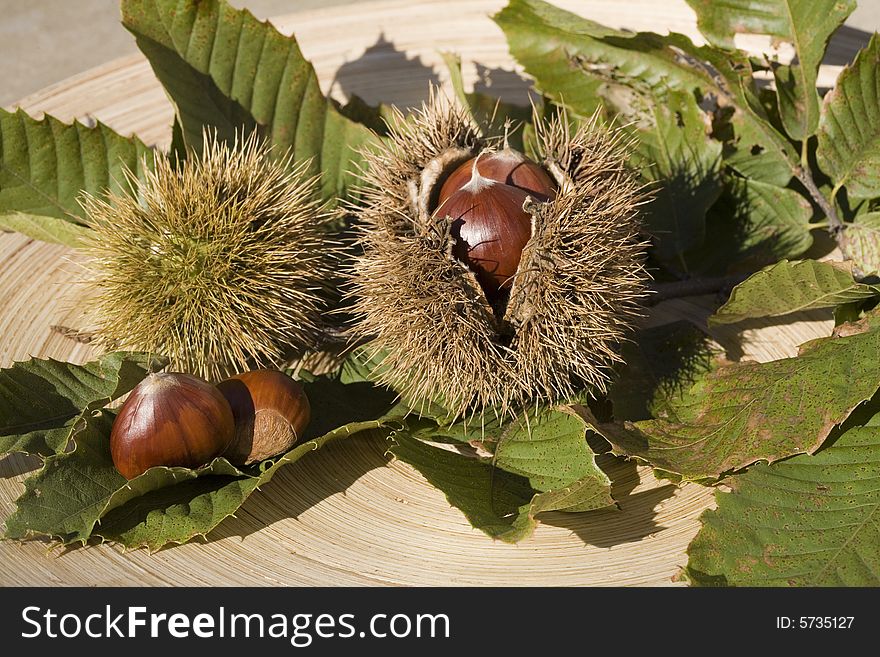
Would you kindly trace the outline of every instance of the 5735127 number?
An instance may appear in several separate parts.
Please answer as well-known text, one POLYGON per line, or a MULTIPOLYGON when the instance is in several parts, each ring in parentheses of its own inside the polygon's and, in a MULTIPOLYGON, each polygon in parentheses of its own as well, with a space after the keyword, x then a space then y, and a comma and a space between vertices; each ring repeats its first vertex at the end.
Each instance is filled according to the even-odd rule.
POLYGON ((854 621, 854 616, 801 616, 797 617, 781 616, 776 616, 776 625, 777 629, 850 629, 854 621))

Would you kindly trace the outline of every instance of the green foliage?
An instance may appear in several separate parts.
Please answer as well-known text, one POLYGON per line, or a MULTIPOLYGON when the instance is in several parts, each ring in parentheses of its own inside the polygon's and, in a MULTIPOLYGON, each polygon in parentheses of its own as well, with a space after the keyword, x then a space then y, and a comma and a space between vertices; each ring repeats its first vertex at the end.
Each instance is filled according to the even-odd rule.
POLYGON ((841 263, 810 260, 795 262, 784 260, 755 274, 734 288, 728 301, 718 309, 709 321, 718 324, 738 322, 749 318, 772 317, 802 311, 832 307, 880 295, 880 286, 859 283, 854 280, 850 265, 841 263))
POLYGON ((0 231, 18 232, 34 239, 74 247, 80 246, 89 233, 89 229, 79 224, 60 218, 42 215, 36 215, 13 211, 0 216, 0 231))
POLYGON ((311 63, 304 59, 295 38, 282 35, 270 23, 258 21, 248 10, 236 10, 223 0, 206 0, 197 3, 172 0, 122 0, 122 24, 133 33, 175 106, 183 137, 189 147, 201 151, 203 127, 216 128, 221 139, 234 140, 237 135, 259 129, 282 154, 292 149, 295 163, 309 161, 309 174, 321 174, 323 198, 333 201, 347 196, 354 172, 361 159, 356 150, 374 138, 368 129, 344 116, 333 102, 323 96, 311 63))
POLYGON ((870 212, 856 217, 852 223, 848 225, 842 239, 842 246, 847 255, 852 261, 856 269, 864 276, 880 274, 880 212, 870 212))
POLYGON ((164 361, 146 354, 114 352, 82 366, 53 360, 34 359, 17 363, 7 369, 0 370, 0 452, 24 452, 46 456, 64 451, 71 433, 77 426, 80 418, 129 392, 141 381, 148 371, 154 371, 164 366, 164 361))
POLYGON ((652 105, 650 112, 650 128, 637 131, 638 143, 634 164, 640 167, 646 180, 655 183, 655 193, 646 213, 647 230, 656 240, 656 253, 661 260, 670 260, 681 254, 703 246, 706 235, 706 213, 718 198, 722 190, 720 171, 722 144, 706 137, 710 127, 692 95, 681 91, 669 91, 667 103, 652 105))
POLYGON ((107 193, 126 194, 129 189, 124 173, 127 169, 140 178, 145 168, 152 167, 152 151, 136 138, 125 138, 99 122, 92 128, 78 122, 66 124, 50 116, 37 121, 22 110, 9 112, 0 108, 0 229, 17 231, 37 239, 75 246, 85 230, 87 219, 77 199, 84 191, 100 197, 107 193))
POLYGON ((819 125, 817 157, 820 168, 831 177, 836 189, 845 186, 848 195, 857 198, 880 198, 880 36, 875 34, 866 48, 859 52, 854 62, 842 71, 834 87, 825 98, 824 109, 819 125))
POLYGON ((880 508, 880 415, 863 425, 850 428, 829 446, 813 455, 801 455, 775 464, 754 466, 747 473, 732 479, 733 492, 716 494, 718 509, 703 513, 703 527, 690 546, 686 574, 693 585, 775 586, 880 586, 880 536, 877 519, 880 508))
POLYGON ((399 459, 415 467, 433 485, 443 491, 450 503, 462 511, 474 527, 506 542, 516 542, 531 535, 536 525, 535 514, 545 511, 579 512, 604 508, 614 504, 607 475, 596 465, 595 456, 585 440, 586 422, 572 413, 544 410, 503 427, 496 424, 469 429, 461 426, 440 427, 429 421, 411 422, 405 430, 393 432, 391 452, 399 459), (436 440, 447 437, 479 451, 469 456, 428 444, 424 440, 436 440))
POLYGON ((719 201, 712 206, 707 214, 706 231, 711 237, 698 249, 685 255, 692 272, 716 275, 722 275, 730 271, 745 272, 785 257, 793 257, 807 251, 813 243, 809 222, 813 212, 810 202, 796 191, 754 179, 726 176, 724 189, 719 201))
MULTIPOLYGON (((777 108, 757 86, 753 59, 738 50, 696 46, 681 34, 634 33, 614 30, 556 8, 540 0, 512 0, 495 18, 506 34, 510 48, 542 93, 577 116, 588 117, 599 107, 612 119, 631 124, 641 143, 632 162, 657 189, 654 202, 648 206, 648 232, 654 240, 656 258, 674 273, 707 272, 736 266, 745 257, 759 266, 783 257, 796 257, 810 247, 809 223, 814 209, 791 179, 805 177, 795 145, 777 127, 777 108)), ((844 14, 826 15, 815 24, 802 23, 800 13, 812 21, 816 12, 804 10, 792 16, 792 35, 798 39, 815 36, 804 52, 810 61, 790 67, 777 67, 778 74, 785 78, 788 100, 780 100, 783 113, 793 132, 814 133, 818 119, 818 96, 814 84, 804 91, 800 84, 814 79, 828 34, 844 14)), ((713 23, 716 34, 723 34, 722 25, 713 23)))
POLYGON ((596 428, 615 447, 615 453, 638 458, 662 470, 688 480, 711 481, 761 460, 772 462, 797 453, 816 451, 836 425, 844 421, 856 406, 873 396, 880 386, 880 335, 876 317, 867 317, 840 334, 847 336, 818 339, 801 346, 799 356, 765 363, 747 362, 726 364, 703 375, 657 418, 625 424, 607 424, 596 428))
POLYGON ((801 141, 815 133, 819 122, 819 99, 816 87, 818 70, 830 37, 856 7, 855 0, 764 0, 731 0, 721 3, 710 0, 688 0, 688 4, 697 12, 699 30, 713 44, 729 50, 735 49, 733 38, 736 33, 771 35, 776 41, 787 42, 793 46, 796 57, 794 64, 772 66, 778 93, 778 110, 785 129, 791 138, 801 141))
POLYGON ((618 421, 635 421, 673 415, 676 402, 686 390, 693 386, 699 376, 711 370, 719 354, 717 346, 712 345, 704 333, 688 322, 679 321, 657 327, 638 331, 632 341, 622 346, 623 365, 618 369, 618 376, 607 396, 612 403, 614 418, 618 421))

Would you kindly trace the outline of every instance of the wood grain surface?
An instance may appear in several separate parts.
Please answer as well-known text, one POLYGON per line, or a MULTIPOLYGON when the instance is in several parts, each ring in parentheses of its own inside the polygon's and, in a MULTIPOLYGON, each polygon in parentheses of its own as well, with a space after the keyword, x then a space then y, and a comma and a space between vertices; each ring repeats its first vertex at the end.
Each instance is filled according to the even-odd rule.
MULTIPOLYGON (((554 585, 674 585, 674 576, 686 562, 686 547, 699 528, 698 516, 713 504, 713 491, 693 484, 677 488, 654 478, 649 469, 618 461, 610 470, 620 509, 579 514, 545 513, 533 537, 515 546, 493 541, 477 530, 411 467, 388 460, 381 442, 355 439, 334 444, 283 470, 205 540, 150 553, 142 550, 126 552, 109 545, 50 551, 46 542, 0 542, 0 585, 554 585)), ((296 34, 306 56, 314 63, 324 89, 340 98, 356 92, 367 100, 413 105, 425 96, 429 80, 446 82, 439 54, 443 49, 462 53, 468 83, 509 99, 524 98, 526 86, 508 54, 503 35, 489 18, 504 2, 460 0, 428 2, 379 2, 285 16, 273 21, 282 31, 296 34)), ((0 367, 35 355, 81 362, 93 355, 88 347, 51 332, 51 325, 76 322, 76 254, 63 247, 37 242, 17 234, 0 234, 0 367)), ((65 120, 99 118, 123 134, 137 134, 148 143, 163 147, 170 142, 171 107, 146 61, 137 56, 114 61, 24 99, 20 105, 33 114, 47 112, 65 120)), ((756 323, 724 329, 715 339, 747 357, 769 360, 793 355, 801 342, 830 333, 830 321, 825 314, 803 314, 778 325, 756 323)), ((613 27, 679 31, 698 39, 693 13, 683 2, 631 1, 624 10, 614 0, 557 3, 613 27)), ((36 459, 14 454, 0 459, 0 521, 10 516, 26 475, 39 465, 36 459)), ((667 301, 654 309, 647 321, 656 324, 683 318, 704 324, 712 298, 667 301)), ((833 80, 834 66, 822 71, 833 80)), ((748 46, 762 50, 760 39, 748 46)))

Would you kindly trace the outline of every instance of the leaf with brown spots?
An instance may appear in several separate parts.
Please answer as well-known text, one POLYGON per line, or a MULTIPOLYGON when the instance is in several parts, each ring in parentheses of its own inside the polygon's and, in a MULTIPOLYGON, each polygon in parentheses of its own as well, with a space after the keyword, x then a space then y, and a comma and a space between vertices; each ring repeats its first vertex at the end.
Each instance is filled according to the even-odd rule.
POLYGON ((862 275, 866 276, 880 274, 880 212, 871 212, 857 216, 852 223, 848 224, 841 238, 844 251, 862 275))
POLYGON ((687 480, 711 480, 762 460, 771 462, 799 453, 816 451, 836 424, 844 421, 856 406, 872 397, 880 385, 880 337, 875 314, 856 324, 845 325, 849 330, 838 336, 811 341, 802 346, 799 356, 766 363, 746 362, 727 364, 704 375, 674 403, 674 412, 654 419, 632 423, 600 425, 597 429, 613 446, 616 453, 638 458, 664 471, 676 474, 687 480))
POLYGON ((728 0, 722 3, 715 0, 686 0, 696 13, 700 31, 712 44, 731 50, 735 48, 734 35, 739 34, 769 35, 777 42, 787 42, 796 54, 790 65, 775 63, 772 67, 778 93, 779 114, 789 136, 795 140, 802 140, 814 134, 819 122, 819 97, 816 89, 818 69, 831 36, 857 6, 854 0, 739 0, 728 0))
POLYGON ((851 428, 830 446, 813 455, 801 455, 775 464, 755 466, 746 473, 733 479, 733 493, 717 493, 718 508, 702 514, 703 527, 688 549, 689 557, 686 574, 693 585, 778 586, 880 586, 880 416, 875 416, 866 426, 851 428))
POLYGON ((838 187, 845 186, 848 197, 861 198, 872 198, 880 196, 880 92, 880 37, 876 33, 865 48, 859 52, 854 62, 842 71, 833 89, 825 96, 818 134, 817 159, 820 167, 838 187))
POLYGON ((834 307, 838 305, 866 299, 880 295, 880 286, 855 282, 851 263, 831 262, 821 262, 813 260, 794 262, 784 260, 756 273, 734 288, 729 299, 710 319, 710 323, 721 324, 733 323, 752 318, 779 316, 800 311, 834 307))

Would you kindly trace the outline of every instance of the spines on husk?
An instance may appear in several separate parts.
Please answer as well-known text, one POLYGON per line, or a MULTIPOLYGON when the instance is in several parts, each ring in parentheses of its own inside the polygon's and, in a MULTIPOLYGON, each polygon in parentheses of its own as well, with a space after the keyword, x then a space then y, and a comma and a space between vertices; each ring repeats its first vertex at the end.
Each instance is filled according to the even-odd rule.
POLYGON ((535 152, 560 189, 554 199, 545 203, 529 198, 525 206, 532 216, 532 235, 525 248, 507 301, 491 306, 471 271, 451 254, 454 243, 449 219, 439 212, 432 216, 429 198, 443 181, 443 174, 429 169, 439 161, 447 174, 459 163, 498 143, 481 137, 463 110, 435 97, 412 119, 399 118, 391 124, 388 144, 366 155, 364 175, 367 204, 356 211, 362 222, 362 254, 352 266, 351 277, 357 336, 369 344, 378 361, 374 378, 394 388, 419 411, 436 402, 456 417, 487 413, 503 416, 532 404, 561 402, 586 388, 603 391, 618 353, 619 343, 626 338, 647 289, 638 209, 644 194, 635 177, 624 165, 626 146, 622 134, 594 120, 573 128, 563 110, 548 118, 535 117, 535 152))
POLYGON ((276 365, 285 355, 316 348, 338 266, 338 248, 329 226, 338 216, 320 201, 318 179, 308 176, 304 165, 294 166, 289 156, 276 156, 255 133, 230 145, 207 133, 205 152, 180 162, 159 153, 155 166, 142 180, 129 176, 134 195, 101 199, 87 196, 82 200, 94 231, 86 246, 90 311, 99 339, 106 344, 162 354, 170 358, 172 368, 215 380, 251 367, 276 365))

